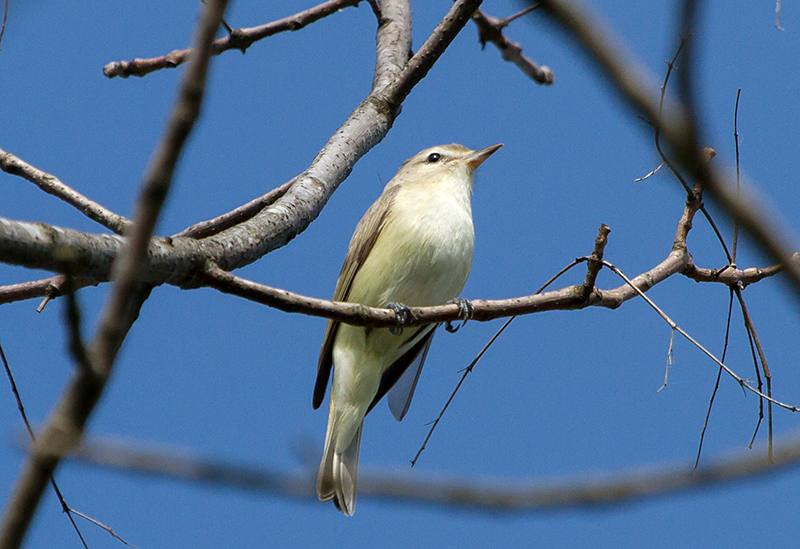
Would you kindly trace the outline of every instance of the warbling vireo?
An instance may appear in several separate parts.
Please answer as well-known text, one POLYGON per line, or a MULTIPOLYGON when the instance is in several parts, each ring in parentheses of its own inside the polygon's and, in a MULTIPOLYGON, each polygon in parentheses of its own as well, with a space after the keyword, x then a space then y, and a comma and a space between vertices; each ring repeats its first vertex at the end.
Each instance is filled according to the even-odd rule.
MULTIPOLYGON (((456 143, 425 149, 405 162, 358 224, 349 246, 334 294, 334 300, 358 303, 373 307, 393 307, 400 323, 403 306, 427 306, 443 304, 458 297, 467 280, 472 264, 474 241, 471 202, 475 170, 503 144, 497 144, 476 152, 456 143)), ((364 417, 387 392, 390 410, 399 422, 405 414, 437 325, 415 327, 404 332, 387 328, 357 327, 330 320, 327 326, 320 354, 313 398, 314 410, 322 404, 332 368, 333 374, 326 441, 317 480, 317 491, 321 501, 331 500, 346 515, 352 515, 355 506, 358 458, 364 417)))

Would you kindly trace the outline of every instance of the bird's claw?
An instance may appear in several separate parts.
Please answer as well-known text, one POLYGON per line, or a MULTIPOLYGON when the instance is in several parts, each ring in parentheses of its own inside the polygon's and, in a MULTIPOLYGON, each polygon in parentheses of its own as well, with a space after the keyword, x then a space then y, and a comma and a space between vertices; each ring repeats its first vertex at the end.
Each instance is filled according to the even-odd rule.
POLYGON ((464 298, 455 298, 447 303, 456 303, 459 307, 459 318, 463 318, 463 322, 457 326, 453 326, 452 322, 450 321, 445 322, 445 330, 449 333, 455 333, 471 319, 474 313, 474 308, 470 301, 464 298))
POLYGON ((392 302, 387 304, 387 308, 394 310, 396 317, 396 326, 389 328, 390 333, 396 336, 398 336, 402 334, 405 324, 413 319, 413 314, 410 308, 404 304, 392 302))

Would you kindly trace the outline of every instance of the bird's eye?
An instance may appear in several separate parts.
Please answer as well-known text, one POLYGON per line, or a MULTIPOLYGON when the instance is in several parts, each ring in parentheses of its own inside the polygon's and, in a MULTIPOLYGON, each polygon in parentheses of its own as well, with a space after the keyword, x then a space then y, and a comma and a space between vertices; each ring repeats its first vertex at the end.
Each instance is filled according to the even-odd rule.
POLYGON ((434 163, 438 162, 441 158, 441 154, 435 152, 428 155, 427 160, 428 163, 434 163))

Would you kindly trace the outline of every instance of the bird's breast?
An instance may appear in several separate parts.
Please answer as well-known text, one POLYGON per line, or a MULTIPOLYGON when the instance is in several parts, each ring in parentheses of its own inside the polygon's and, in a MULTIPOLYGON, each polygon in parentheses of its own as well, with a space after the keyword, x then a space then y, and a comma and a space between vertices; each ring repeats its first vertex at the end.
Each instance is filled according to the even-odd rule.
POLYGON ((413 306, 421 306, 441 304, 458 297, 468 277, 472 262, 474 247, 474 233, 469 197, 450 193, 399 193, 392 205, 392 210, 376 242, 354 280, 350 300, 376 306, 384 306, 391 301, 413 306))

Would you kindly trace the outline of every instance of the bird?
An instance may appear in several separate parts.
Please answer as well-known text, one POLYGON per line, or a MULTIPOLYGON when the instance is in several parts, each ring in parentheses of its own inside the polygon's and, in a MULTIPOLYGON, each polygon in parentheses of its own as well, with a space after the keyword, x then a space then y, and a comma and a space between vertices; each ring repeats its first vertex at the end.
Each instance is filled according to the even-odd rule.
POLYGON ((394 309, 398 320, 397 328, 357 327, 329 319, 320 352, 312 403, 315 410, 322 404, 332 372, 327 433, 316 485, 320 501, 331 501, 348 517, 355 510, 358 461, 364 417, 386 394, 391 412, 399 422, 406 414, 437 325, 431 324, 402 330, 402 322, 411 307, 438 305, 457 300, 471 271, 474 247, 474 235, 471 200, 476 169, 503 145, 498 144, 476 151, 455 143, 425 149, 405 161, 358 224, 352 237, 336 286, 333 300, 394 309))

